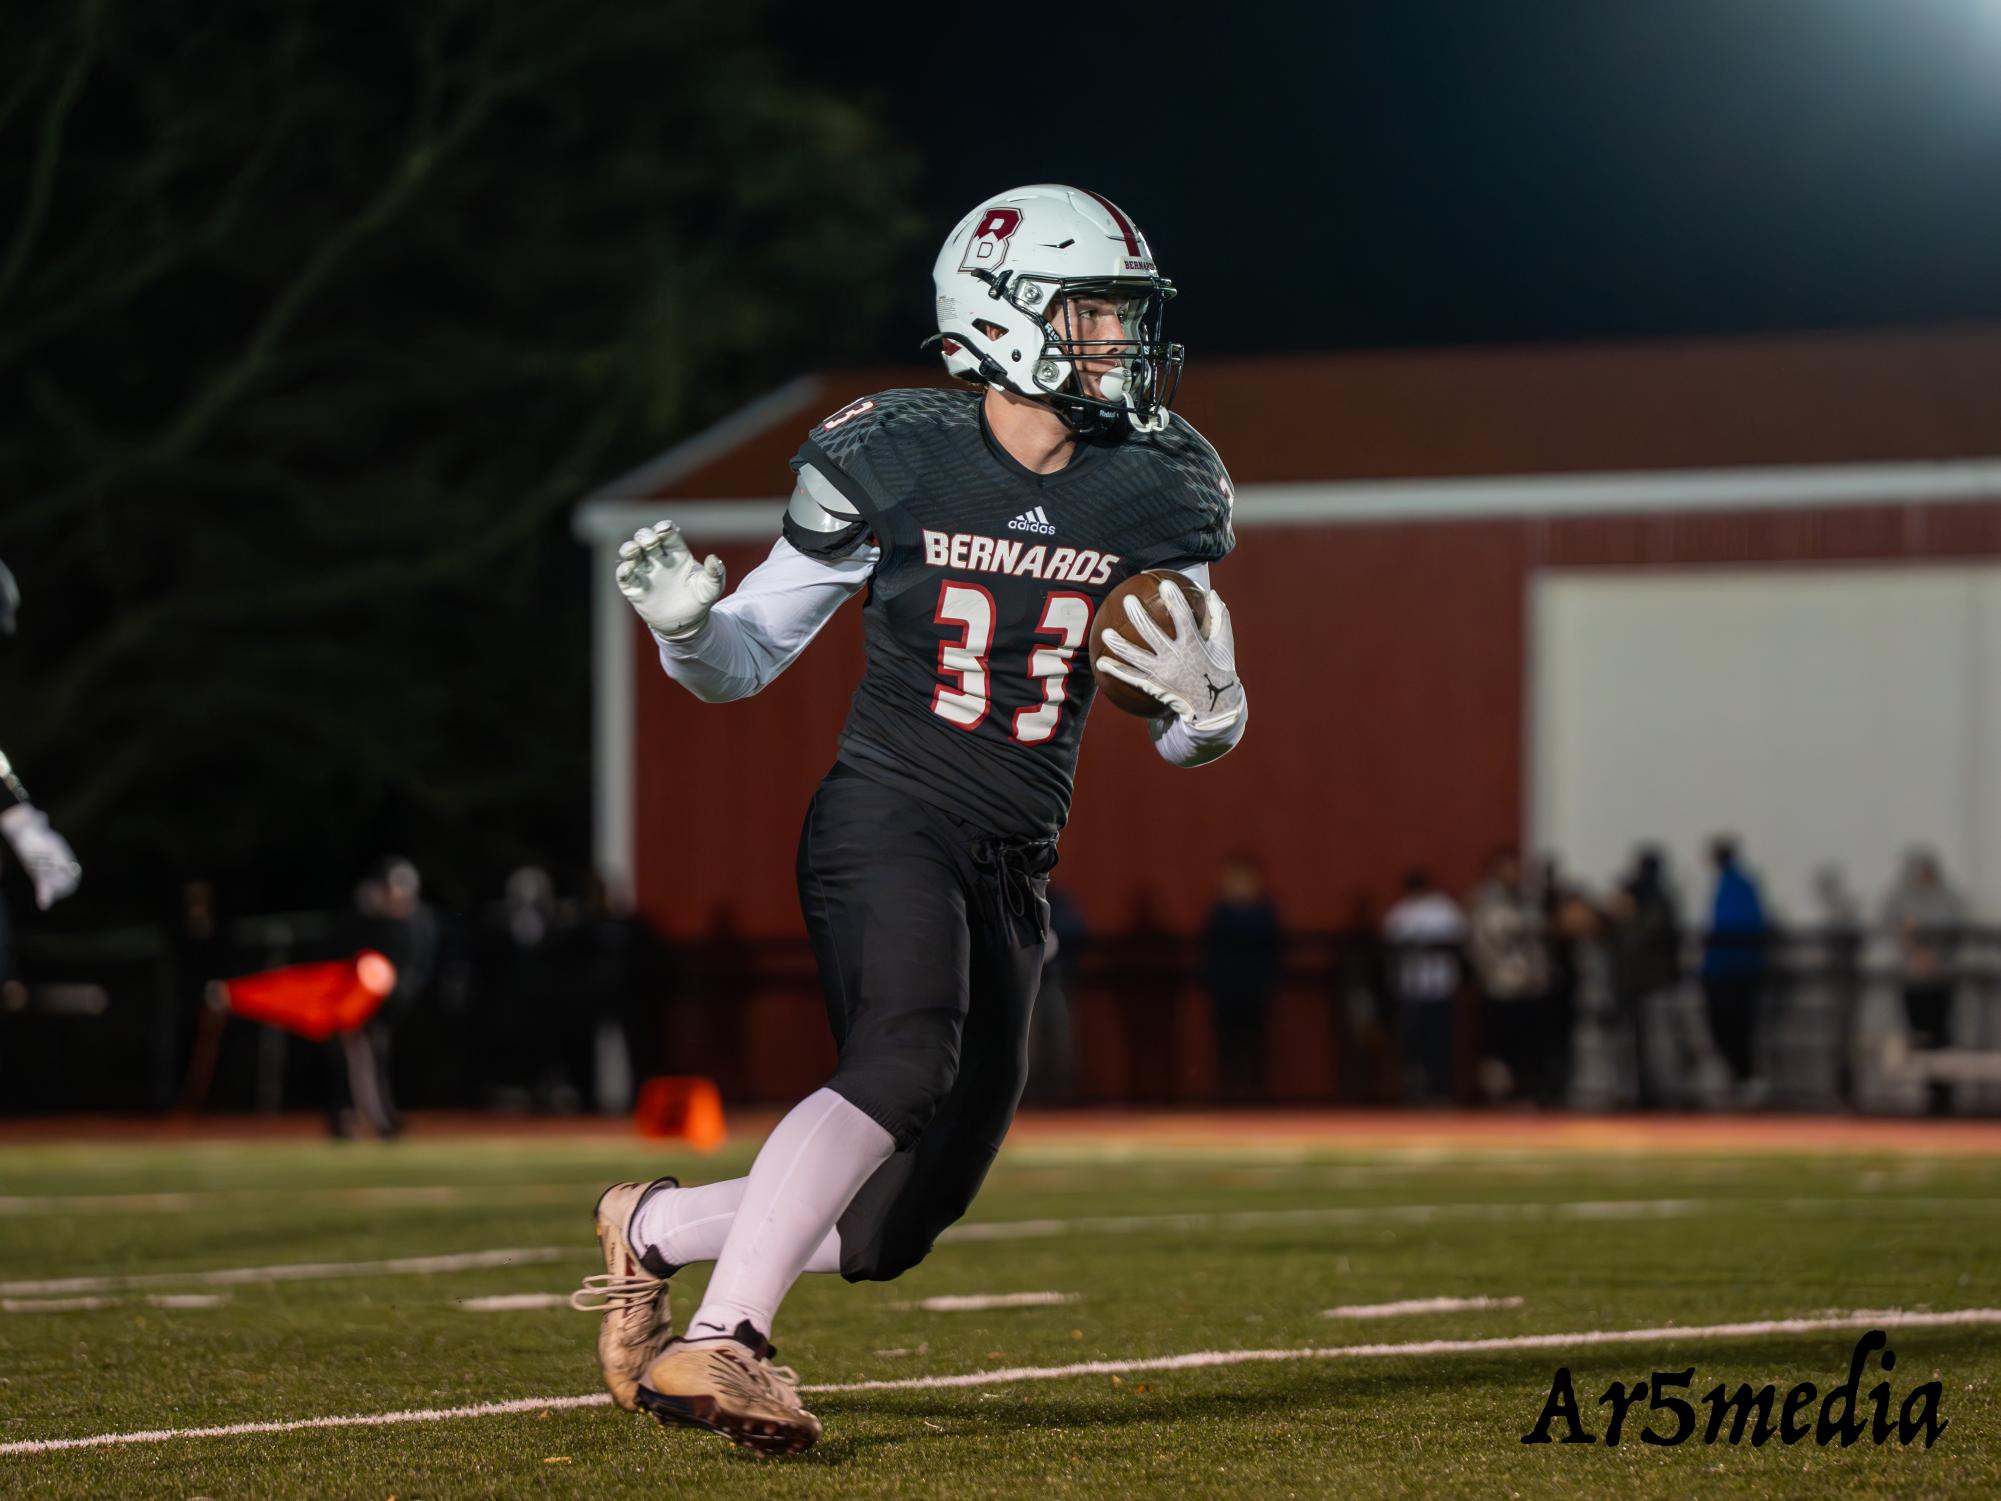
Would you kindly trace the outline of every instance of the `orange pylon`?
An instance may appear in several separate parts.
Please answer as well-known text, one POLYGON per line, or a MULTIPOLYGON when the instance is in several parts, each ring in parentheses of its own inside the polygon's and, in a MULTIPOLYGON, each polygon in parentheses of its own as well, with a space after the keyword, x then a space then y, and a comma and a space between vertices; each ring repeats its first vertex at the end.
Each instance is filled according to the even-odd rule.
POLYGON ((659 1076, 645 1081, 639 1092, 635 1113, 635 1128, 642 1137, 680 1140, 699 1151, 710 1151, 723 1144, 727 1136, 721 1097, 713 1080, 699 1076, 659 1076))

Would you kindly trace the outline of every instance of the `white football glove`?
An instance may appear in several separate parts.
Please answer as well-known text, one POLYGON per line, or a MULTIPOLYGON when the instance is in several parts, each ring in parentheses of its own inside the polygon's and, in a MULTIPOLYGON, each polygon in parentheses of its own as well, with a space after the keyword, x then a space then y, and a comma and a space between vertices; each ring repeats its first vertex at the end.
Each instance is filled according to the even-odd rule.
POLYGON ((1243 713, 1245 694, 1235 668, 1233 632, 1228 611, 1219 594, 1208 590, 1204 629, 1199 631, 1185 594, 1172 580, 1162 579, 1158 590, 1176 629, 1172 638, 1160 629, 1136 597, 1128 596, 1122 604, 1139 644, 1112 628, 1104 633, 1103 642, 1116 659, 1099 657, 1093 667, 1158 699, 1195 730, 1206 732, 1229 728, 1243 713))
POLYGON ((76 890, 83 871, 67 841, 49 825, 46 815, 32 804, 18 803, 0 812, 0 827, 34 886, 37 906, 44 911, 76 890))
POLYGON ((699 629, 724 591, 725 568, 714 554, 697 564, 675 523, 664 520, 651 527, 640 528, 631 540, 621 544, 615 579, 622 594, 657 635, 666 638, 684 637, 699 629))

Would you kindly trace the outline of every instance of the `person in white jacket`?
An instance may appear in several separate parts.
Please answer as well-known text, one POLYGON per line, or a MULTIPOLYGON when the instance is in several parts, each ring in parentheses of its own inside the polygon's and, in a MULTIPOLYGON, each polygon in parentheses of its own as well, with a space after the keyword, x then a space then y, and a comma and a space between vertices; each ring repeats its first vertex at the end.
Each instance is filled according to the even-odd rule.
MULTIPOLYGON (((67 841, 51 826, 45 813, 35 805, 4 751, 0 749, 0 834, 31 882, 38 908, 45 911, 77 889, 82 869, 67 841)), ((0 563, 0 649, 6 648, 16 633, 20 603, 18 585, 4 563, 0 563)), ((19 983, 14 961, 11 925, 4 904, 0 902, 0 983, 19 983)))

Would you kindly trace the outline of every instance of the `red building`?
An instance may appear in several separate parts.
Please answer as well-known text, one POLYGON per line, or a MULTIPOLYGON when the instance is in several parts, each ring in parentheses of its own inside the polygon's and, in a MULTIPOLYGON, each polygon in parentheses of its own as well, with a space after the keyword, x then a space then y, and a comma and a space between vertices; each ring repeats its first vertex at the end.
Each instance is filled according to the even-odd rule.
MULTIPOLYGON (((1663 344, 1193 361, 1178 406, 1218 447, 1237 482, 1238 551, 1215 572, 1235 616, 1253 718, 1243 747, 1214 768, 1183 773, 1157 761, 1140 726, 1105 707, 1091 717, 1059 873, 1098 930, 1117 931, 1144 905, 1183 931, 1199 923, 1220 858, 1239 848, 1261 856, 1290 925, 1335 927, 1388 897, 1404 867, 1427 864, 1449 890, 1465 887, 1495 844, 1579 836, 1547 734, 1595 733, 1539 701, 1538 630, 1561 629, 1548 587, 1582 577, 1675 578, 1698 568, 1797 572, 1803 565, 1936 564, 2001 556, 2001 327, 1663 344)), ((696 937, 720 924, 747 937, 798 933, 791 858, 803 806, 828 764, 860 664, 859 611, 845 611, 775 686, 738 705, 702 706, 661 675, 651 645, 610 584, 612 550, 639 525, 669 515, 740 578, 770 547, 791 479, 785 463, 812 422, 858 395, 886 386, 943 382, 942 372, 894 368, 803 377, 597 493, 578 512, 577 533, 597 551, 597 858, 664 933, 696 937)), ((1982 783, 1926 818, 2001 820, 1982 783)), ((1718 811, 1757 844, 1759 803, 1728 807, 1735 775, 1716 775, 1718 811)), ((1976 887, 2001 880, 2000 836, 1968 838, 1976 887)), ((1698 829, 1591 829, 1604 849, 1644 833, 1688 844, 1698 829)), ((1617 663, 1582 666, 1579 683, 1617 681, 1617 663)))

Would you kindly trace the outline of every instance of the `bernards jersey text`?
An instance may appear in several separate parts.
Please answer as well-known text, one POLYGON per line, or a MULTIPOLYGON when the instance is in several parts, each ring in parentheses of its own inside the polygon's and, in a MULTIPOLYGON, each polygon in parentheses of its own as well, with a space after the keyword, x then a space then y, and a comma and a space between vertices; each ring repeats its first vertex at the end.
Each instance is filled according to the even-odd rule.
POLYGON ((1080 444, 1069 466, 1040 476, 1018 464, 987 434, 980 391, 912 389, 881 392, 846 406, 813 428, 793 461, 794 470, 813 469, 850 501, 862 518, 838 533, 812 532, 787 519, 786 536, 800 551, 822 558, 844 557, 872 538, 881 549, 864 609, 867 663, 841 742, 840 758, 986 831, 1012 837, 1051 838, 1066 821, 1082 725, 1095 691, 1084 648, 1092 616, 1105 594, 1136 571, 1214 562, 1232 548, 1230 481, 1213 448, 1177 416, 1160 432, 1080 444))

